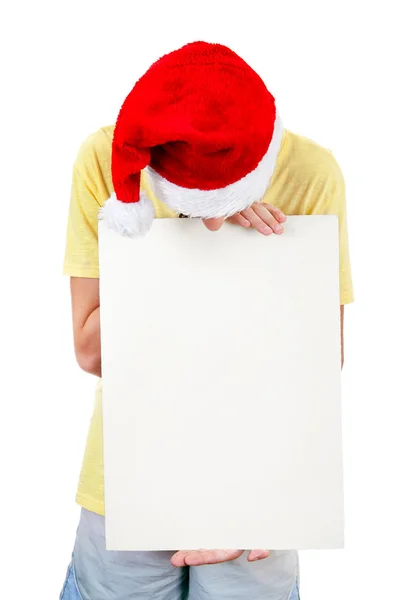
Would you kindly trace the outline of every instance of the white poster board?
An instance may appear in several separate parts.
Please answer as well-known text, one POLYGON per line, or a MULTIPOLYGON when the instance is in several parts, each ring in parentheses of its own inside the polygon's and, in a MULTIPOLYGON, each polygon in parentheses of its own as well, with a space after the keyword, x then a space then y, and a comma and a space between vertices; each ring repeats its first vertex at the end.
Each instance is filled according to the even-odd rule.
POLYGON ((289 216, 283 236, 266 236, 228 224, 216 233, 207 231, 200 220, 178 219, 156 220, 147 237, 135 241, 117 235, 100 223, 100 250, 105 492, 107 548, 114 550, 160 550, 210 548, 262 548, 273 549, 338 548, 343 546, 343 504, 341 436, 338 220, 336 216, 289 216))

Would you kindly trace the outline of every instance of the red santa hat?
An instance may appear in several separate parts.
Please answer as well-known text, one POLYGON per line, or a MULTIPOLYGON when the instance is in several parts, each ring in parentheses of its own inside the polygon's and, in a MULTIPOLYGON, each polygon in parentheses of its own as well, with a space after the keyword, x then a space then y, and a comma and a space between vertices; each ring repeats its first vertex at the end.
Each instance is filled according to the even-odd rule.
POLYGON ((175 211, 191 217, 228 217, 262 199, 274 171, 284 129, 275 108, 275 101, 262 80, 246 62, 225 46, 196 41, 164 56, 154 63, 135 85, 123 104, 115 127, 112 148, 112 174, 114 193, 105 203, 100 215, 109 227, 126 236, 135 237, 145 234, 151 226, 154 218, 154 206, 140 187, 140 173, 145 168, 155 196, 175 211))

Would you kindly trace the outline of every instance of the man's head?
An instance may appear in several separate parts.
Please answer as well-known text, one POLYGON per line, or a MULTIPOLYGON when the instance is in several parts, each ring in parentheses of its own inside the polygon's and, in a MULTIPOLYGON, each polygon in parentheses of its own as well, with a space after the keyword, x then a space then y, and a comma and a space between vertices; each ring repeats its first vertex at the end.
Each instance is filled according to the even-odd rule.
POLYGON ((156 196, 174 210, 189 216, 208 219, 211 227, 217 228, 222 220, 262 199, 274 170, 282 136, 283 128, 276 110, 274 99, 259 76, 233 51, 221 45, 195 42, 164 56, 154 63, 135 85, 123 104, 116 123, 112 148, 112 175, 115 194, 105 203, 102 214, 108 225, 121 233, 133 237, 147 232, 155 215, 149 199, 140 191, 140 171, 145 168, 156 196))

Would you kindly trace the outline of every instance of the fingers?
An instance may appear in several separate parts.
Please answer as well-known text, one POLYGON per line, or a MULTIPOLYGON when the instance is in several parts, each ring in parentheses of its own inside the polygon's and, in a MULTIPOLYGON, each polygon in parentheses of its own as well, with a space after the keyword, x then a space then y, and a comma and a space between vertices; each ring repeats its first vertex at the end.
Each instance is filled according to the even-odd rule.
MULTIPOLYGON (((213 218, 209 219, 203 219, 204 225, 211 231, 218 231, 222 226, 225 220, 224 218, 213 218)), ((247 228, 251 227, 251 224, 242 214, 238 213, 228 219, 229 222, 243 227, 247 228)))
POLYGON ((229 222, 233 224, 243 226, 241 227, 247 228, 251 227, 251 224, 249 220, 244 217, 241 213, 236 213, 236 214, 229 218, 228 221, 229 222))
MULTIPOLYGON (((263 203, 254 203, 251 207, 236 214, 229 218, 227 222, 246 228, 253 228, 263 235, 270 235, 274 233, 279 235, 283 233, 283 228, 282 224, 286 221, 286 216, 281 210, 273 206, 263 203)), ((217 218, 203 219, 204 225, 211 231, 218 231, 222 226, 225 220, 223 217, 217 218)))
MULTIPOLYGON (((201 566, 211 564, 217 564, 230 561, 235 560, 243 554, 244 550, 199 550, 195 551, 189 550, 184 550, 175 553, 171 559, 171 563, 174 567, 195 566, 201 566)), ((248 555, 248 561, 251 562, 268 558, 271 555, 269 550, 258 550, 251 550, 248 555)))
POLYGON ((266 550, 251 550, 249 553, 248 557, 248 561, 251 562, 258 560, 264 559, 270 556, 270 551, 266 550))
POLYGON ((286 215, 279 209, 273 206, 267 204, 261 203, 261 205, 265 207, 268 211, 272 213, 272 214, 279 223, 284 223, 287 219, 286 215))
POLYGON ((175 567, 181 567, 186 566, 185 561, 185 557, 190 551, 177 551, 171 558, 171 564, 175 567))
POLYGON ((268 211, 264 211, 267 213, 266 221, 255 211, 253 207, 252 207, 242 211, 242 215, 250 222, 252 227, 260 233, 264 235, 270 235, 273 233, 273 229, 268 222, 269 218, 273 218, 268 211))
POLYGON ((243 554, 244 550, 200 550, 194 551, 188 550, 186 551, 178 551, 171 559, 171 563, 174 567, 191 566, 199 566, 213 564, 217 564, 234 560, 238 558, 243 554))
POLYGON ((255 203, 249 208, 240 213, 250 222, 252 227, 260 233, 264 235, 270 235, 273 233, 280 235, 283 231, 282 223, 286 221, 286 216, 278 209, 269 205, 260 203, 255 203))
POLYGON ((193 566, 199 566, 209 564, 216 564, 230 561, 234 560, 238 558, 243 554, 243 550, 202 550, 190 553, 186 555, 185 560, 186 565, 193 566))

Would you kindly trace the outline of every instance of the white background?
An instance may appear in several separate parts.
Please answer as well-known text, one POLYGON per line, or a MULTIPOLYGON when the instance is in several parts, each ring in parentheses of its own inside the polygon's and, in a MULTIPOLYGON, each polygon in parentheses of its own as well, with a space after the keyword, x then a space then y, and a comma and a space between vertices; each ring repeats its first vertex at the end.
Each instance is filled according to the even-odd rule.
POLYGON ((123 100, 139 76, 160 55, 192 40, 218 41, 232 47, 259 72, 275 96, 285 126, 332 149, 343 170, 347 184, 350 243, 356 302, 345 310, 345 365, 343 377, 346 506, 346 550, 301 554, 302 600, 388 599, 406 596, 407 482, 407 291, 407 143, 406 40, 402 1, 390 0, 386 4, 361 0, 268 2, 264 0, 188 2, 73 1, 65 2, 11 2, 1 8, 1 198, 1 401, 1 595, 13 600, 22 598, 57 599, 72 547, 78 514, 74 496, 93 399, 94 381, 76 368, 72 347, 68 282, 61 275, 72 163, 82 139, 102 125, 113 123, 123 100))

